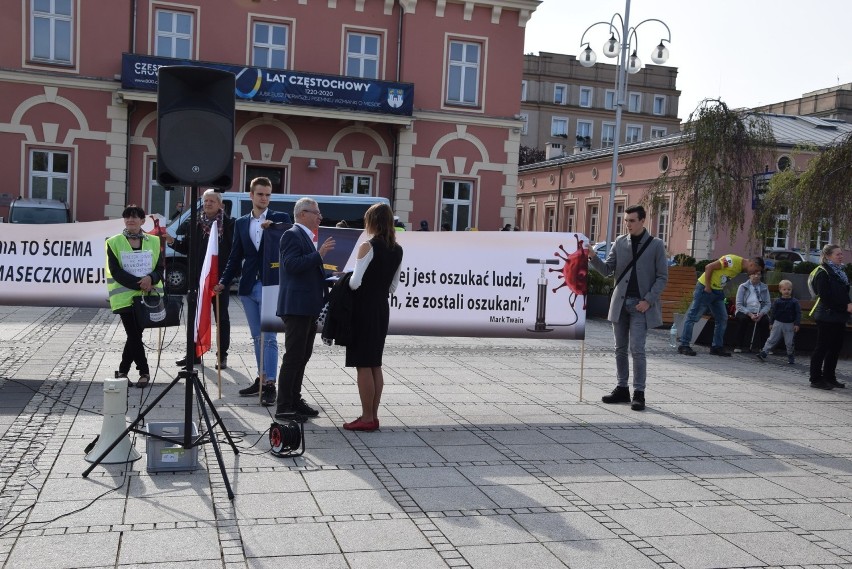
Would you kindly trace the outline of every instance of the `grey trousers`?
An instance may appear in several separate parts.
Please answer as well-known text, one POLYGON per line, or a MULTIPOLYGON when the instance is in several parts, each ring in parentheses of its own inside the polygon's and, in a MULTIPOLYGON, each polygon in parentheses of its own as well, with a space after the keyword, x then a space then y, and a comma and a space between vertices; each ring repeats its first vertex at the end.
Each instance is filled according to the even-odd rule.
POLYGON ((786 352, 789 356, 794 354, 794 323, 786 323, 775 321, 772 326, 769 337, 761 351, 767 352, 775 347, 781 339, 782 335, 786 346, 786 352))
POLYGON ((644 391, 646 383, 646 359, 645 348, 647 333, 646 315, 636 310, 636 305, 641 299, 627 298, 624 303, 618 321, 613 323, 618 387, 627 387, 630 374, 628 355, 628 350, 632 356, 633 364, 633 390, 644 391))

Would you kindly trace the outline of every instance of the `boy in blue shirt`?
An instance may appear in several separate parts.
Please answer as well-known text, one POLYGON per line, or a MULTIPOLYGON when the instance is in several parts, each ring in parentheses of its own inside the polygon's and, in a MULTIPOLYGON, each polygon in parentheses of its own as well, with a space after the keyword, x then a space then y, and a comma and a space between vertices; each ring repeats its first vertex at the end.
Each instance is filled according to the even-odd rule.
POLYGON ((793 286, 790 280, 782 280, 779 284, 779 291, 781 295, 773 304, 770 320, 770 335, 765 345, 759 353, 758 358, 762 361, 766 360, 768 351, 772 349, 780 340, 783 335, 788 357, 788 364, 795 364, 793 340, 794 334, 798 332, 801 319, 801 308, 798 300, 792 297, 793 286))

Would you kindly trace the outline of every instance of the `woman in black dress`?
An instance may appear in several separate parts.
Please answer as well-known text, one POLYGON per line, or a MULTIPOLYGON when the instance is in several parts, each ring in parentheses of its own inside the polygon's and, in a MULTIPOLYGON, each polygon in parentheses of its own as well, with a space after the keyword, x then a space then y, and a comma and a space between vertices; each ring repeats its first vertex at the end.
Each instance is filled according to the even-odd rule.
POLYGON ((367 242, 362 243, 358 251, 355 269, 350 279, 349 286, 354 291, 353 314, 353 339, 346 347, 345 366, 357 368, 357 381, 362 408, 362 415, 353 421, 343 425, 345 429, 356 431, 373 431, 379 428, 379 420, 377 414, 383 388, 382 356, 389 323, 389 294, 395 291, 399 282, 400 270, 403 253, 402 247, 397 244, 392 211, 388 205, 379 203, 371 206, 365 214, 365 229, 372 238, 367 242))
POLYGON ((852 303, 849 296, 850 283, 843 266, 843 250, 837 244, 829 244, 823 247, 821 254, 821 264, 813 279, 812 286, 819 298, 814 314, 817 327, 817 345, 811 357, 810 368, 810 385, 815 388, 827 390, 846 387, 844 383, 838 381, 836 377, 836 366, 842 346, 846 325, 852 312, 852 303))

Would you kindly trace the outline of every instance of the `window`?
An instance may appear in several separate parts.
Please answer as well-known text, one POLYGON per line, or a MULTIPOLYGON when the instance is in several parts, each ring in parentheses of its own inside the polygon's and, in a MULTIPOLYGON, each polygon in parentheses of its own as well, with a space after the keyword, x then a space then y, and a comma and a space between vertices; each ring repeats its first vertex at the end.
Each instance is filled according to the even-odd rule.
POLYGON ((177 210, 177 203, 185 203, 182 188, 178 188, 168 191, 157 182, 157 164, 155 160, 151 160, 149 166, 148 197, 149 195, 147 211, 152 214, 157 213, 161 214, 168 220, 177 210))
POLYGON ((597 239, 599 224, 599 205, 590 205, 587 209, 587 228, 586 226, 587 236, 593 244, 597 239))
POLYGON ((615 110, 617 101, 616 98, 616 91, 608 89, 605 92, 605 103, 604 105, 607 110, 615 110))
POLYGON ((642 127, 635 125, 628 125, 626 129, 626 133, 625 142, 627 143, 638 142, 642 140, 642 127))
POLYGON ((555 207, 545 207, 545 230, 548 232, 556 232, 556 223, 555 214, 556 210, 555 207))
POLYGON ((611 123, 602 123, 601 144, 601 148, 608 148, 613 147, 615 138, 615 125, 611 123))
POLYGON ((51 63, 72 64, 72 35, 73 27, 72 0, 32 0, 30 49, 32 59, 51 63))
POLYGON ((782 208, 780 214, 776 216, 775 226, 774 227, 767 236, 765 243, 765 247, 770 248, 776 248, 787 249, 788 228, 788 217, 786 208, 782 208))
POLYGON ((380 36, 369 34, 350 32, 347 37, 347 42, 346 75, 365 78, 378 79, 379 75, 379 56, 381 40, 380 36))
POLYGON ((471 203, 473 188, 472 182, 456 180, 445 180, 442 184, 442 198, 441 225, 448 224, 452 231, 461 231, 467 229, 470 225, 471 203))
POLYGON ((631 92, 628 97, 628 111, 630 112, 637 113, 641 112, 641 93, 631 92))
POLYGON ((193 18, 192 14, 165 10, 156 10, 156 17, 155 55, 181 59, 192 59, 192 38, 193 18))
POLYGON ((529 118, 528 113, 520 113, 521 120, 523 121, 523 124, 521 128, 521 134, 525 136, 528 132, 528 128, 529 118))
POLYGON ((828 223, 824 222, 821 222, 817 228, 811 235, 809 241, 809 251, 819 251, 827 244, 831 242, 831 232, 828 223))
POLYGON ((70 170, 70 153, 42 150, 32 150, 30 154, 30 198, 54 199, 69 203, 70 170))
POLYGON ((580 138, 586 139, 584 142, 587 147, 590 147, 590 140, 592 136, 592 122, 584 120, 577 120, 576 136, 578 137, 578 142, 580 142, 580 138))
POLYGON ((557 84, 554 88, 554 104, 565 105, 567 101, 567 85, 557 84))
POLYGON ((656 237, 660 238, 668 247, 668 243, 670 220, 669 202, 666 202, 661 205, 657 215, 657 224, 656 237))
POLYGON ((341 195, 360 195, 367 196, 372 195, 372 176, 367 175, 349 174, 341 174, 339 177, 339 188, 338 193, 341 195))
POLYGON ((579 92, 579 107, 592 107, 593 90, 591 87, 580 87, 579 92))
POLYGON ((288 49, 289 27, 285 25, 274 24, 262 22, 254 22, 254 41, 252 51, 252 65, 260 67, 287 69, 288 55, 288 49))
POLYGON ((567 138, 567 133, 568 119, 564 117, 552 117, 551 122, 551 136, 556 137, 567 138))
POLYGON ((522 80, 521 85, 521 101, 526 101, 527 99, 527 90, 528 84, 526 80, 522 80))
POLYGON ((655 95, 653 105, 653 115, 665 115, 666 111, 666 97, 662 95, 655 95))
MULTIPOLYGON (((287 193, 284 186, 285 182, 285 169, 277 167, 246 165, 245 170, 245 184, 244 191, 249 192, 251 180, 260 177, 265 177, 269 179, 272 184, 272 193, 287 193)), ((247 213, 242 211, 241 215, 247 213)))
POLYGON ((781 156, 777 162, 777 167, 778 171, 784 171, 789 170, 792 164, 792 161, 789 156, 781 156))
POLYGON ((575 210, 574 206, 565 206, 565 232, 575 232, 575 210))
POLYGON ((625 205, 622 203, 616 203, 615 206, 615 215, 614 234, 619 234, 623 231, 626 232, 626 228, 624 228, 624 219, 625 205))
POLYGON ((650 132, 650 139, 661 138, 666 135, 667 129, 662 127, 651 127, 650 132))
POLYGON ((476 105, 478 101, 478 94, 481 44, 456 41, 450 41, 449 46, 449 61, 447 95, 447 102, 466 105, 476 105))
POLYGON ((528 214, 528 221, 526 227, 527 231, 536 231, 536 207, 533 203, 530 207, 528 214))

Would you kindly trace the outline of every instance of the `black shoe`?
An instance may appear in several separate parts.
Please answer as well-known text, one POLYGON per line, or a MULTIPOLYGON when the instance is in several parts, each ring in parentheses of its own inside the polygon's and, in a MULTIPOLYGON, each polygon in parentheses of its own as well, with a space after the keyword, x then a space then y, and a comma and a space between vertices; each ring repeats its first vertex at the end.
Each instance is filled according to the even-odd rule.
POLYGON ((299 423, 303 423, 307 421, 307 417, 304 415, 294 410, 286 409, 279 409, 274 416, 276 420, 285 421, 294 421, 299 423))
POLYGON ((260 387, 260 381, 259 377, 254 380, 252 385, 246 388, 239 390, 239 395, 243 397, 251 396, 255 396, 259 393, 260 387))
POLYGON ((831 390, 835 387, 833 385, 827 382, 823 381, 819 381, 815 382, 810 382, 810 387, 818 389, 827 390, 831 390))
POLYGON ((611 393, 610 395, 606 395, 602 397, 602 402, 609 404, 620 403, 625 403, 630 402, 630 393, 628 387, 617 386, 611 393))
POLYGON ((724 357, 731 357, 732 355, 731 353, 726 351, 723 347, 711 347, 710 350, 710 354, 713 355, 724 357))
POLYGON ((272 383, 265 383, 262 389, 261 402, 262 406, 271 406, 276 404, 277 393, 275 385, 272 383))
POLYGON ((645 409, 645 402, 644 391, 634 390, 632 402, 631 409, 635 411, 641 411, 645 409))
POLYGON ((228 369, 227 360, 227 356, 225 356, 221 358, 220 363, 217 363, 215 367, 216 367, 217 370, 223 370, 228 369))
POLYGON ((306 403, 304 399, 300 399, 294 406, 296 412, 307 417, 315 417, 319 415, 319 411, 311 407, 306 403))
POLYGON ((688 345, 682 345, 678 347, 678 353, 684 355, 691 356, 695 356, 698 354, 688 345))
MULTIPOLYGON (((187 364, 187 358, 185 357, 181 359, 176 361, 176 365, 180 366, 181 367, 185 367, 187 364)), ((200 357, 196 357, 194 361, 194 365, 200 365, 201 363, 201 359, 200 357)))
POLYGON ((838 381, 835 379, 827 379, 823 382, 834 388, 845 388, 846 384, 838 381))

